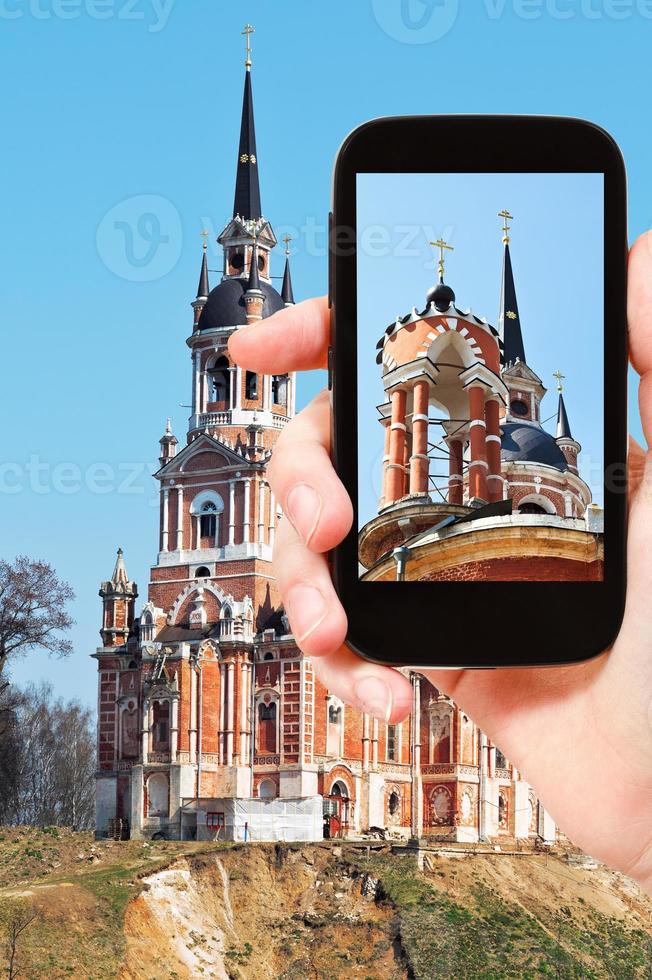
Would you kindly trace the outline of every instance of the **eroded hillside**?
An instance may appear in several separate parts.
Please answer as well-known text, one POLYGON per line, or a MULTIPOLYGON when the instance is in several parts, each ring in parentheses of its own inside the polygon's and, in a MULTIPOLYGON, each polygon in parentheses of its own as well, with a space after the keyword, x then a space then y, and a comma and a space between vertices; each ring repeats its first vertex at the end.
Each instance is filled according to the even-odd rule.
POLYGON ((649 977, 652 957, 652 904, 628 879, 602 868, 569 863, 565 854, 475 852, 469 849, 426 852, 424 871, 418 871, 415 858, 359 845, 221 845, 95 842, 87 835, 4 830, 0 844, 0 913, 6 925, 17 911, 36 911, 37 917, 21 937, 18 953, 23 977, 151 980, 161 978, 329 978, 337 976, 378 980, 412 977, 649 977))

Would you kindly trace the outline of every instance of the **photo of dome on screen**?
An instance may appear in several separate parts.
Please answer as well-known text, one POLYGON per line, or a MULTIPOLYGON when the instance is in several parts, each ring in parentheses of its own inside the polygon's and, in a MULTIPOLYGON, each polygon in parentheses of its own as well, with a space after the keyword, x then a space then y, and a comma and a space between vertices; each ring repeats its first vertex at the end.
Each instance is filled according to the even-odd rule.
POLYGON ((601 174, 362 174, 358 176, 358 343, 359 549, 360 577, 365 581, 601 581, 603 577, 603 223, 601 174))

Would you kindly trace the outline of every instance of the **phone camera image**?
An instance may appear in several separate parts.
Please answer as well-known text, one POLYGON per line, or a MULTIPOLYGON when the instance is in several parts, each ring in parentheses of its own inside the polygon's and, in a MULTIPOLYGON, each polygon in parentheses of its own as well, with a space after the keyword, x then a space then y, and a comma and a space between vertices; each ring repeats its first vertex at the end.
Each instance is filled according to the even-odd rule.
POLYGON ((361 582, 603 582, 604 574, 604 177, 603 173, 357 173, 358 570, 361 582))

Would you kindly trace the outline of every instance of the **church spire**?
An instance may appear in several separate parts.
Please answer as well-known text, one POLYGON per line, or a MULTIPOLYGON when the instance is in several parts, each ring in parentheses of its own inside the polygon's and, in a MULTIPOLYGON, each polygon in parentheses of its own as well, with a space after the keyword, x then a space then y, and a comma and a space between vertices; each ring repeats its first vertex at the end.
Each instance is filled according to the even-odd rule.
POLYGON ((562 382, 565 376, 558 370, 554 375, 557 381, 557 389, 559 393, 556 439, 573 439, 563 396, 563 387, 562 382))
POLYGON ((262 215, 258 170, 251 76, 251 54, 250 37, 254 30, 251 25, 247 25, 243 32, 247 40, 247 53, 240 140, 239 146, 234 207, 234 217, 238 215, 246 220, 259 219, 262 215))
POLYGON ((295 305, 290 268, 290 257, 289 244, 291 240, 290 236, 286 235, 284 239, 286 247, 285 251, 286 259, 281 295, 286 307, 288 306, 295 305))
POLYGON ((118 548, 117 553, 117 557, 111 581, 113 585, 121 584, 125 584, 128 582, 128 578, 124 561, 123 552, 121 548, 118 548))
POLYGON ((503 235, 504 253, 503 274, 502 278, 499 323, 504 350, 503 357, 505 366, 515 363, 518 359, 525 364, 526 361, 511 260, 509 245, 510 240, 508 223, 513 217, 507 210, 503 210, 497 215, 503 219, 503 235))
POLYGON ((201 269, 196 300, 207 300, 210 291, 208 274, 207 257, 207 247, 204 241, 201 269))

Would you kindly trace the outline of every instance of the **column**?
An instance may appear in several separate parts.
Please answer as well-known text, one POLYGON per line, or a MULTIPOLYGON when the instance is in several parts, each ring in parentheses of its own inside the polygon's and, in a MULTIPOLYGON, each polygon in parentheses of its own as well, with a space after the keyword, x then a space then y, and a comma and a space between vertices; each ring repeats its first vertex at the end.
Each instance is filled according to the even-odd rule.
POLYGON ((164 553, 168 551, 169 539, 169 488, 164 488, 162 492, 163 496, 162 519, 162 536, 161 549, 164 553))
POLYGON ((141 732, 141 739, 142 743, 141 748, 142 761, 143 765, 148 764, 149 746, 150 714, 150 703, 147 699, 143 701, 143 706, 142 710, 143 714, 143 726, 141 732))
POLYGON ((243 661, 240 665, 240 716, 239 720, 240 742, 239 757, 240 765, 245 765, 248 763, 247 740, 247 719, 248 697, 248 687, 249 665, 243 661))
POLYGON ((412 441, 412 454, 410 458, 410 481, 409 490, 410 494, 427 495, 428 491, 429 461, 427 453, 428 423, 429 382, 424 378, 415 382, 413 390, 412 441))
POLYGON ((267 375, 263 375, 263 411, 271 411, 272 406, 271 391, 271 376, 267 375))
POLYGON ((369 749, 370 734, 369 715, 365 712, 363 715, 362 752, 362 765, 363 771, 367 771, 369 768, 369 760, 370 756, 369 749))
POLYGON ((379 722, 377 718, 373 718, 372 737, 372 764, 375 769, 378 765, 378 749, 379 727, 379 722))
POLYGON ((220 764, 224 764, 226 755, 225 748, 225 726, 226 678, 226 664, 222 661, 219 665, 220 673, 220 705, 219 720, 218 743, 218 759, 220 764))
POLYGON ((389 460, 387 464, 384 497, 385 507, 403 496, 404 480, 404 454, 406 430, 405 418, 407 393, 403 388, 392 391, 391 398, 392 410, 390 428, 389 460))
POLYGON ((470 443, 471 447, 469 467, 469 499, 487 501, 488 497, 487 485, 486 430, 484 401, 485 395, 483 386, 473 384, 469 389, 470 431, 470 443))
POLYGON ((170 741, 170 759, 171 763, 175 763, 177 760, 178 744, 178 730, 179 708, 179 701, 175 698, 171 703, 171 718, 170 741))
POLYGON ((448 497, 449 503, 456 504, 463 504, 463 444, 461 439, 452 439, 448 441, 449 451, 449 484, 448 497))
POLYGON ((234 696, 235 692, 234 683, 234 664, 231 660, 227 666, 228 685, 227 700, 226 704, 227 708, 226 735, 226 757, 225 764, 229 766, 233 765, 234 735, 234 696))
POLYGON ((276 509, 275 496, 270 486, 269 503, 270 508, 269 513, 268 541, 270 548, 273 548, 275 540, 276 509))
POLYGON ((235 481, 231 480, 229 483, 229 530, 228 545, 233 546, 235 542, 235 481))
POLYGON ((176 550, 181 551, 183 548, 183 487, 179 486, 177 489, 177 513, 176 550))
POLYGON ((390 442, 391 430, 390 426, 391 418, 384 418, 380 420, 384 430, 384 447, 382 461, 382 481, 381 494, 379 502, 379 510, 385 506, 389 472, 388 467, 390 456, 390 442))
POLYGON ((421 772, 421 712, 420 689, 420 678, 418 674, 414 674, 412 679, 413 689, 413 703, 411 720, 412 736, 412 789, 411 812, 411 832, 414 837, 422 837, 423 829, 423 806, 421 772))
POLYGON ((502 499, 503 482, 501 472, 501 442, 499 420, 500 407, 497 399, 492 398, 485 404, 486 438, 486 450, 488 466, 488 493, 489 501, 497 501, 502 499))
POLYGON ((251 485, 251 478, 245 478, 244 483, 244 503, 243 526, 243 540, 247 545, 250 541, 250 507, 251 485))
POLYGON ((229 369, 229 409, 234 409, 235 384, 236 368, 232 365, 229 369))
POLYGON ((191 764, 195 764, 197 760, 197 671, 191 663, 190 672, 190 713, 189 736, 189 760, 191 764))
POLYGON ((194 361, 193 408, 193 414, 200 414, 202 410, 201 401, 201 353, 198 349, 195 353, 194 361))
POLYGON ((261 477, 259 480, 259 500, 258 505, 259 509, 258 522, 258 540, 260 545, 264 545, 265 541, 265 485, 264 481, 261 477))
POLYGON ((235 403, 234 407, 237 409, 240 409, 242 404, 242 370, 238 365, 236 368, 236 380, 235 403))
POLYGON ((287 402, 287 413, 289 417, 293 417, 296 412, 296 376, 293 372, 288 375, 287 402))

